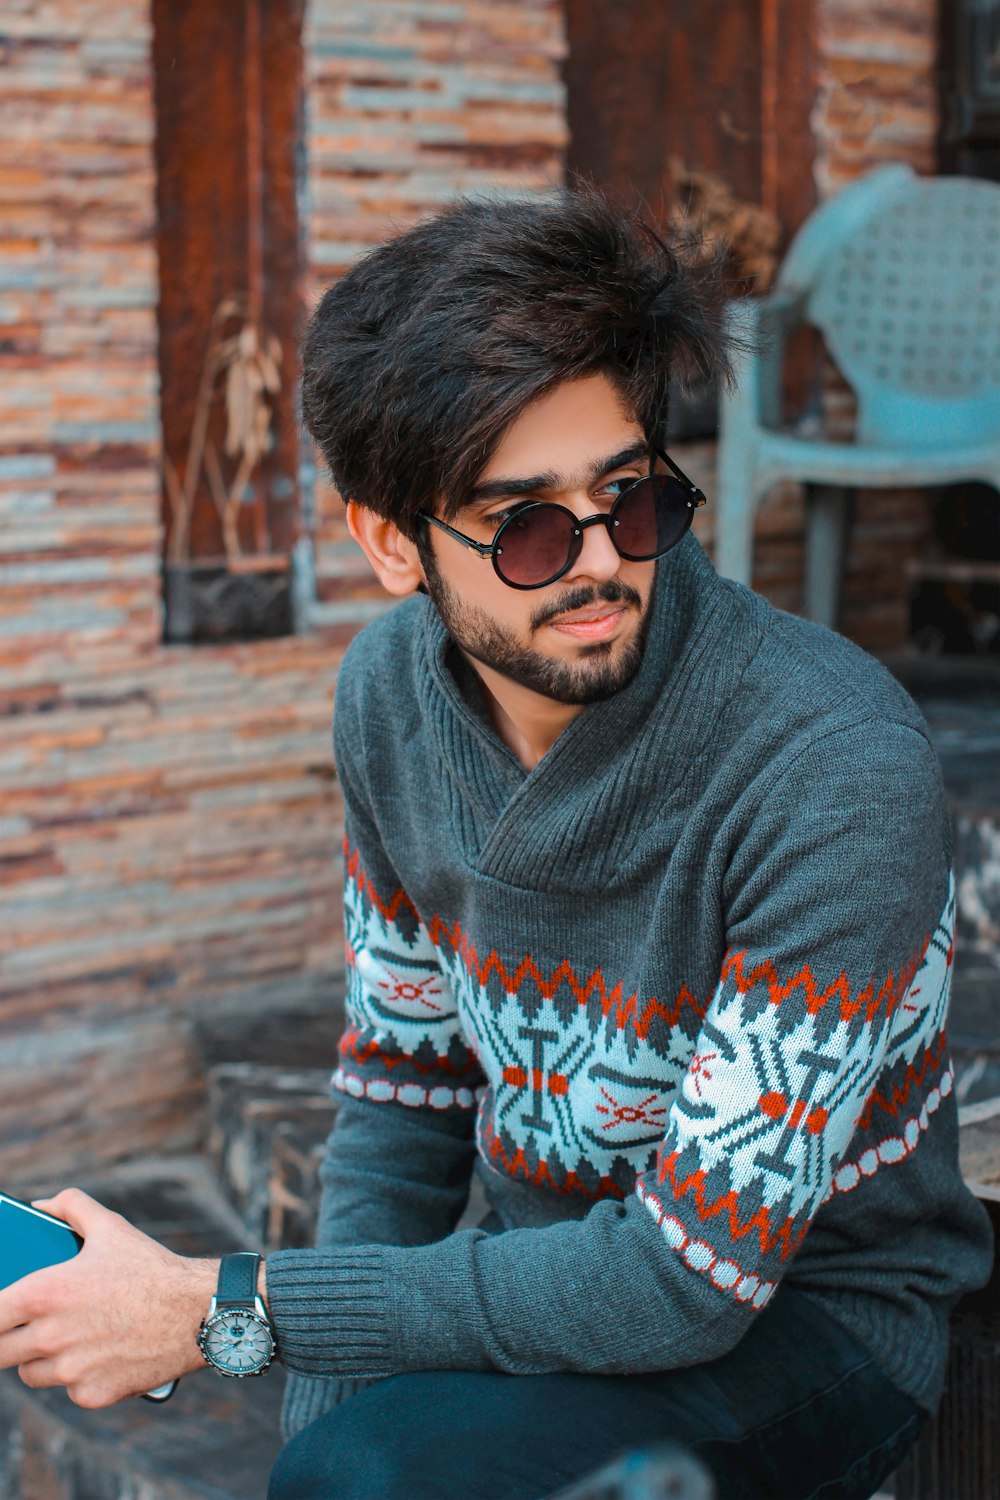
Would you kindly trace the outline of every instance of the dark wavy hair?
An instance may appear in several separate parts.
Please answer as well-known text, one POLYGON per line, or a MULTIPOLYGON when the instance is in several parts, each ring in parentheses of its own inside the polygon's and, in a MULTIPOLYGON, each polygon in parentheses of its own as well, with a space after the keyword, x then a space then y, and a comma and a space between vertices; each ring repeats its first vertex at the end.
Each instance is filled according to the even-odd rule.
POLYGON ((508 427, 532 401, 561 383, 600 371, 607 375, 652 442, 664 439, 671 371, 683 378, 728 377, 730 365, 721 325, 717 276, 636 216, 620 210, 593 188, 573 188, 539 200, 465 199, 365 255, 319 302, 306 335, 303 364, 303 412, 339 492, 396 523, 408 535, 415 536, 417 511, 435 504, 446 517, 455 515, 508 427))

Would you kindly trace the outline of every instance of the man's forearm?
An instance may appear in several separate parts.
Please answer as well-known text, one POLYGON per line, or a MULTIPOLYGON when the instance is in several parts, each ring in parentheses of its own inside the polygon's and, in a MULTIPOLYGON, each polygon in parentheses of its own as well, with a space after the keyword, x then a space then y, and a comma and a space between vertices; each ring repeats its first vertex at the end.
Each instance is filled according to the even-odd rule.
POLYGON ((287 1366, 305 1375, 372 1376, 428 1369, 492 1369, 525 1374, 563 1370, 614 1373, 636 1372, 698 1362, 733 1346, 754 1316, 753 1309, 716 1290, 670 1251, 649 1212, 635 1199, 597 1204, 586 1219, 492 1235, 462 1230, 432 1246, 372 1246, 324 1251, 278 1251, 269 1260, 269 1292, 287 1366))
POLYGON ((455 1226, 466 1204, 474 1155, 471 1115, 408 1108, 397 1104, 379 1104, 343 1096, 321 1171, 323 1185, 316 1239, 321 1248, 379 1243, 401 1245, 424 1244, 443 1239, 455 1226))

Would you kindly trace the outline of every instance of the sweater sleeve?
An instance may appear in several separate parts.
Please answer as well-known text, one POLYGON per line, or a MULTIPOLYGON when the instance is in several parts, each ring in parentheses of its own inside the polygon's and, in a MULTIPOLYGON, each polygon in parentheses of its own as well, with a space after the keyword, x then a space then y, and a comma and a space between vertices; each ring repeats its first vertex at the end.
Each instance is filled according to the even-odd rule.
MULTIPOLYGON (((347 971, 346 1024, 332 1085, 341 1101, 320 1171, 322 1189, 315 1242, 319 1251, 344 1250, 367 1244, 406 1246, 430 1244, 453 1231, 467 1200, 474 1153, 473 1132, 475 1089, 481 1078, 477 1061, 461 1039, 449 981, 439 968, 435 947, 389 863, 354 765, 350 707, 347 701, 337 727, 337 764, 345 801, 344 892, 345 951, 347 971)), ((287 1438, 368 1383, 362 1378, 330 1378, 329 1371, 298 1372, 290 1368, 283 1407, 282 1428, 287 1438)))
POLYGON ((379 1244, 279 1253, 268 1261, 268 1284, 286 1362, 295 1370, 362 1375, 435 1368, 494 1369, 523 1374, 553 1371, 629 1372, 676 1367, 718 1357, 737 1343, 787 1271, 818 1211, 839 1191, 874 1176, 889 1207, 905 1162, 917 1151, 949 1086, 941 1045, 951 954, 947 828, 937 764, 925 739, 911 728, 884 723, 859 725, 808 745, 762 795, 735 845, 721 896, 728 948, 655 1163, 624 1201, 601 1200, 583 1218, 495 1235, 459 1230, 433 1246, 379 1244), (866 1102, 908 1071, 924 1081, 924 1105, 912 1130, 875 1140, 865 1122, 866 1102))
MULTIPOLYGON (((457 1111, 442 1112, 345 1097, 340 1106, 320 1171, 322 1189, 315 1245, 321 1250, 348 1249, 362 1244, 413 1245, 433 1243, 451 1233, 466 1204, 474 1150, 469 1117, 457 1111)), ((370 1383, 367 1379, 302 1373, 289 1369, 283 1405, 282 1430, 286 1439, 370 1383)))

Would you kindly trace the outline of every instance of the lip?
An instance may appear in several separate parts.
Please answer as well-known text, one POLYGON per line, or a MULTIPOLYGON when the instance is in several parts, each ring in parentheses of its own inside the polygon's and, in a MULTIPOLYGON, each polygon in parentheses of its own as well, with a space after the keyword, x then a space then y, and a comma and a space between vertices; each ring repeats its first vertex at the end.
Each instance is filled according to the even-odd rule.
POLYGON ((615 634, 626 612, 625 605, 610 607, 606 606, 598 610, 592 609, 574 612, 550 622, 551 628, 579 640, 598 641, 607 639, 615 634))

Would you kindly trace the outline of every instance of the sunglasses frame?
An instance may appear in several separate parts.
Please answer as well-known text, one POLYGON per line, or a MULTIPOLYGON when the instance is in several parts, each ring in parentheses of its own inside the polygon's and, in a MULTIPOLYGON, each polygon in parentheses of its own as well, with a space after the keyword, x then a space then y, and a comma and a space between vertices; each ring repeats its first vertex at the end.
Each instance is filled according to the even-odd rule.
POLYGON ((651 452, 665 464, 687 492, 687 522, 680 534, 668 547, 648 558, 630 558, 619 549, 612 532, 612 525, 617 509, 634 488, 654 477, 652 466, 649 474, 638 478, 625 485, 607 512, 599 512, 580 520, 566 507, 547 501, 527 501, 519 506, 501 524, 491 542, 480 542, 425 511, 418 511, 418 517, 435 526, 477 553, 481 558, 489 558, 497 575, 506 586, 524 591, 545 587, 557 581, 566 574, 579 558, 584 530, 593 525, 604 525, 619 556, 628 561, 653 561, 663 556, 679 543, 690 528, 695 509, 707 504, 706 496, 664 451, 654 446, 651 452), (498 565, 498 557, 502 555, 501 539, 506 528, 516 519, 523 516, 526 510, 541 507, 563 511, 572 519, 573 527, 569 555, 564 566, 554 576, 537 583, 516 583, 504 576, 498 565))

